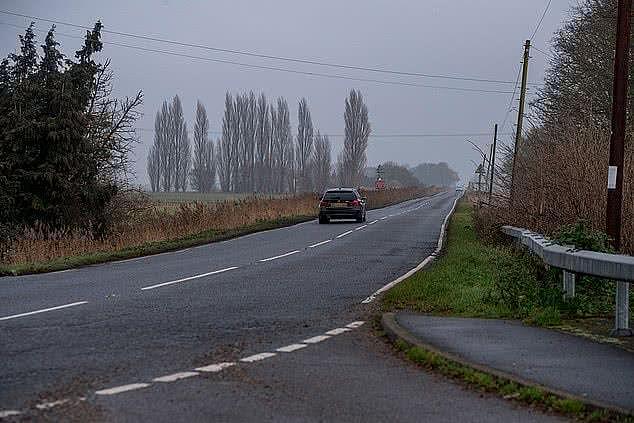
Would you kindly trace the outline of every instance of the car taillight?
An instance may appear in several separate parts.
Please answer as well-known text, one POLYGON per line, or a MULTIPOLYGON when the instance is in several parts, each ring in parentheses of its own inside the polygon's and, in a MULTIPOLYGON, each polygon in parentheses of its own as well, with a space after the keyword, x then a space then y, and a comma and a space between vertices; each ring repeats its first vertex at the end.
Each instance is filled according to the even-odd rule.
POLYGON ((360 201, 357 199, 351 201, 350 202, 349 200, 348 205, 353 206, 360 206, 360 201))
POLYGON ((330 203, 327 201, 321 201, 319 205, 320 207, 325 208, 330 206, 330 203))

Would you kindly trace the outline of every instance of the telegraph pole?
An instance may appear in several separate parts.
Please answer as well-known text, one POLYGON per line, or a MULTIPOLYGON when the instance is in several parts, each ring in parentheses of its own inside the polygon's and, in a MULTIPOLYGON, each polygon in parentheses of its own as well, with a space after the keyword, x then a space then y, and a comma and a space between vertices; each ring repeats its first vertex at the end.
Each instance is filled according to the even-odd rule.
POLYGON ((511 188, 510 197, 511 205, 513 204, 514 196, 514 181, 515 177, 518 148, 522 135, 523 125, 524 109, 526 94, 528 69, 531 41, 526 39, 525 45, 523 61, 522 79, 521 86, 519 105, 517 126, 515 140, 512 171, 511 180, 511 188))
POLYGON ((608 176, 607 222, 607 233, 612 238, 614 247, 620 250, 621 237, 622 203, 624 158, 624 145, 626 122, 630 36, 632 4, 630 0, 618 0, 618 11, 616 41, 616 50, 614 64, 612 119, 608 176))
POLYGON ((494 129, 494 137, 491 155, 490 157, 491 165, 491 172, 489 189, 488 202, 490 206, 492 199, 493 183, 495 175, 495 160, 497 144, 497 138, 498 126, 499 125, 495 124, 494 129))

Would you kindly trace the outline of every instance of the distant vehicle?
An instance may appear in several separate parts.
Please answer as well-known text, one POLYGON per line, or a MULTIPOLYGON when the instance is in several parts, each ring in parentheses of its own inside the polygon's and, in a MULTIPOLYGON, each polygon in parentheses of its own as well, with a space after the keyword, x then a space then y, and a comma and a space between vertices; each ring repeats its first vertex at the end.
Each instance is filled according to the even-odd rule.
POLYGON ((378 190, 384 190, 386 187, 385 182, 382 178, 378 177, 375 183, 375 189, 378 190))
POLYGON ((361 196, 357 190, 353 188, 338 188, 336 189, 328 189, 324 194, 319 204, 319 223, 324 224, 329 223, 330 219, 354 219, 358 222, 366 222, 366 205, 367 199, 361 196))

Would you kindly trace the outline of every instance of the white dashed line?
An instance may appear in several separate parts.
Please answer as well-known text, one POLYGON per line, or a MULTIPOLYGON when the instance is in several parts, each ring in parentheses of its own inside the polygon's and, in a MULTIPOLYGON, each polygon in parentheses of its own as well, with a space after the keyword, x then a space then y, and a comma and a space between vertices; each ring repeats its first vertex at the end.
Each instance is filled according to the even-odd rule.
POLYGON ((153 382, 158 382, 167 383, 199 375, 199 374, 200 373, 196 372, 186 371, 188 372, 180 372, 164 376, 158 377, 153 379, 153 382))
POLYGON ((245 362, 249 363, 263 360, 277 355, 277 353, 263 352, 265 353, 261 353, 250 356, 240 359, 241 362, 245 362))
POLYGON ((324 333, 327 335, 338 335, 351 330, 350 328, 345 328, 345 327, 343 328, 337 328, 324 333))
POLYGON ((37 310, 29 312, 23 313, 2 317, 1 316, 0 321, 6 320, 38 314, 51 311, 58 310, 75 306, 82 305, 88 303, 87 301, 82 301, 58 306, 44 309, 37 310))
POLYGON ((300 252, 299 250, 295 250, 284 254, 272 257, 259 260, 261 262, 266 262, 289 256, 300 252))
POLYGON ((223 363, 212 364, 207 366, 201 367, 194 369, 197 371, 204 372, 208 372, 212 373, 219 372, 226 368, 233 366, 237 363, 234 362, 221 362, 223 363))
POLYGON ((287 346, 276 349, 276 351, 280 352, 289 353, 306 347, 309 345, 303 344, 292 344, 287 346))
POLYGON ((372 225, 378 222, 379 220, 378 219, 373 221, 369 223, 368 224, 368 225, 372 225))
POLYGON ((338 239, 350 234, 354 231, 352 230, 348 230, 350 231, 347 231, 335 237, 338 239))
POLYGON ((129 384, 111 388, 100 390, 95 392, 96 395, 113 395, 134 390, 142 389, 151 385, 147 383, 135 383, 133 384, 129 384))
POLYGON ((162 287, 184 282, 205 277, 208 276, 217 274, 233 270, 238 269, 238 267, 234 266, 202 274, 171 281, 149 286, 143 287, 142 286, 141 290, 149 290, 162 287))
POLYGON ((378 220, 384 220, 388 218, 390 216, 385 216, 383 217, 382 217, 378 220))
POLYGON ((38 404, 35 407, 40 410, 45 410, 53 408, 57 406, 65 404, 71 401, 69 400, 71 399, 61 399, 63 400, 59 400, 50 402, 46 402, 38 404))
POLYGON ((321 342, 330 338, 330 336, 324 335, 320 335, 318 336, 312 337, 302 341, 302 343, 313 344, 315 344, 321 342))
POLYGON ((354 231, 362 230, 363 229, 367 227, 368 225, 366 224, 361 226, 360 226, 354 229, 354 231))
POLYGON ((363 321, 356 321, 346 325, 346 327, 354 329, 355 328, 357 328, 361 326, 366 322, 363 321))
POLYGON ((2 410, 4 411, 0 411, 0 418, 5 418, 13 416, 16 416, 21 414, 21 412, 16 410, 2 410))
POLYGON ((332 241, 332 239, 331 239, 324 241, 308 246, 308 248, 314 248, 328 243, 332 241))

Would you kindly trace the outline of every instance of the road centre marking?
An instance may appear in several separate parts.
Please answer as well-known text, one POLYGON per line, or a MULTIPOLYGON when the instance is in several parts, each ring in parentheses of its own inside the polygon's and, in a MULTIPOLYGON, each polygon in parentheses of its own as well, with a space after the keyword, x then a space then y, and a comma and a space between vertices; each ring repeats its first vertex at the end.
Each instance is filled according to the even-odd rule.
POLYGON ((324 241, 308 246, 308 248, 314 248, 323 245, 332 241, 332 239, 331 239, 324 241))
POLYGON ((143 287, 142 286, 141 290, 149 290, 174 284, 196 279, 233 270, 238 269, 238 267, 234 266, 198 275, 196 275, 176 280, 149 286, 143 287))
POLYGON ((330 338, 330 336, 326 335, 318 335, 320 336, 316 336, 303 340, 302 343, 311 344, 315 344, 321 342, 330 338))
POLYGON ((59 400, 50 402, 46 402, 38 404, 35 407, 40 410, 45 410, 56 407, 57 406, 65 404, 71 401, 69 400, 71 399, 61 399, 63 400, 59 400))
POLYGON ((366 322, 363 321, 356 321, 346 325, 346 327, 351 328, 357 328, 361 326, 366 322))
POLYGON ((383 217, 382 217, 378 220, 384 220, 388 218, 390 216, 385 216, 383 217))
POLYGON ((357 231, 362 229, 368 226, 367 224, 360 226, 354 229, 354 231, 357 231))
POLYGON ((266 262, 289 256, 300 252, 299 250, 296 250, 280 255, 259 260, 261 262, 266 262))
POLYGON ((353 230, 350 230, 345 232, 341 234, 340 233, 337 237, 336 235, 336 239, 338 239, 350 234, 351 232, 352 234, 353 230))
POLYGON ((195 369, 196 371, 205 372, 209 372, 213 373, 222 371, 224 369, 235 365, 237 363, 233 362, 223 362, 221 363, 213 364, 206 366, 200 367, 195 369))
POLYGON ((154 377, 153 382, 160 382, 167 383, 172 382, 183 379, 199 375, 199 373, 197 372, 187 371, 185 372, 180 372, 160 377, 155 378, 154 377))
POLYGON ((20 411, 14 410, 2 410, 4 411, 0 411, 0 418, 4 418, 14 416, 20 415, 21 413, 20 411))
POLYGON ((244 362, 249 363, 263 360, 277 355, 277 353, 265 352, 261 353, 250 356, 240 359, 241 362, 244 362))
POLYGON ((345 328, 337 328, 324 333, 330 335, 338 335, 351 330, 352 329, 348 328, 344 327, 345 328))
POLYGON ((4 320, 8 320, 21 317, 38 314, 46 312, 58 310, 75 306, 86 304, 89 302, 85 301, 79 301, 81 302, 76 302, 68 304, 53 307, 49 308, 32 311, 3 317, 0 318, 0 321, 4 320))
POLYGON ((378 222, 379 220, 378 219, 373 221, 369 223, 368 224, 368 225, 372 225, 378 222))
POLYGON ((148 383, 135 383, 131 384, 123 385, 116 387, 100 390, 95 392, 96 395, 113 395, 134 390, 146 388, 151 385, 148 383))
POLYGON ((276 351, 281 352, 289 353, 306 347, 309 345, 303 344, 290 344, 290 345, 276 349, 276 351))

